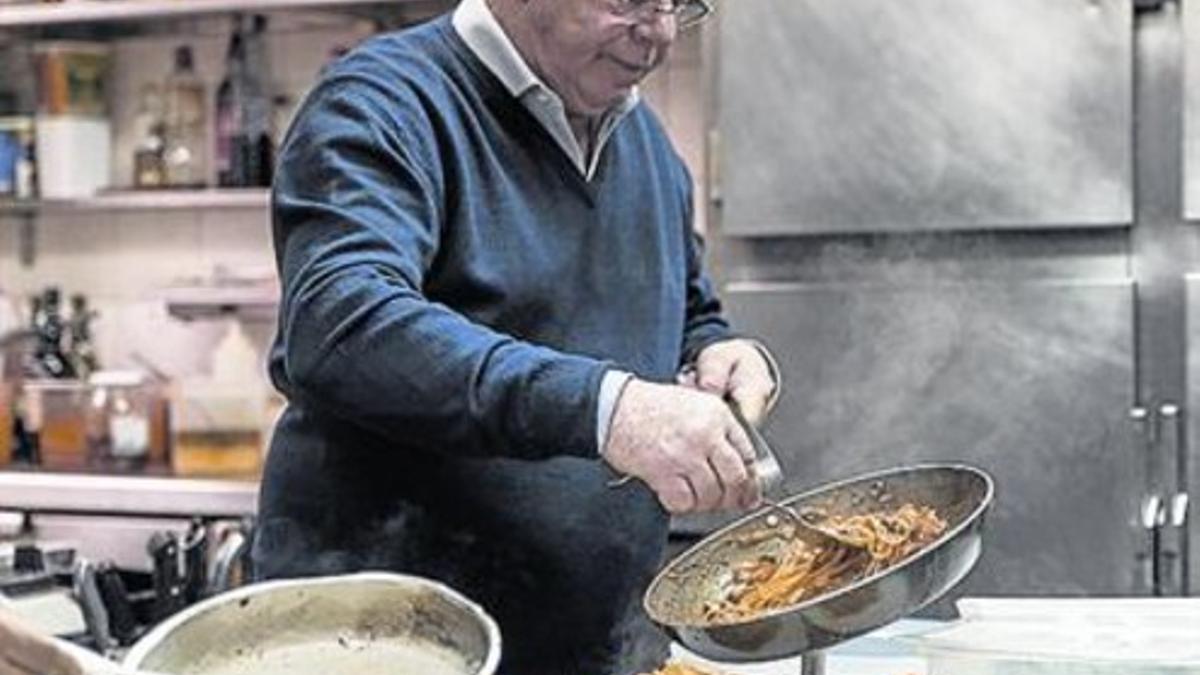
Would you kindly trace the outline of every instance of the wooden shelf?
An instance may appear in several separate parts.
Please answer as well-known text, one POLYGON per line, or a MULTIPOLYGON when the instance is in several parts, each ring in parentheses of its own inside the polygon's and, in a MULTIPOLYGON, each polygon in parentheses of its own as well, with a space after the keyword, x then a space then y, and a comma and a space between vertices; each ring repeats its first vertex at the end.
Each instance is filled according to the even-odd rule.
POLYGON ((222 209, 268 209, 270 202, 270 192, 265 189, 213 189, 207 190, 120 191, 108 192, 91 198, 71 200, 0 201, 0 213, 22 214, 121 211, 203 210, 222 209))
POLYGON ((407 4, 413 0, 68 0, 60 3, 0 4, 0 28, 30 28, 113 22, 131 22, 189 17, 236 12, 254 13, 294 9, 329 9, 363 7, 374 5, 407 4))

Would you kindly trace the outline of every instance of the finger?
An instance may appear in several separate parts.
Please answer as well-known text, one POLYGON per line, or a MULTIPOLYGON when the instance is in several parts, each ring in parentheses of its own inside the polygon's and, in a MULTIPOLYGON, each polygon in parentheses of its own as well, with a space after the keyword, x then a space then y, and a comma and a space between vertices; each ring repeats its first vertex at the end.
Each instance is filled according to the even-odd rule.
POLYGON ((768 369, 762 364, 756 365, 746 359, 741 359, 735 365, 729 383, 729 397, 737 403, 743 416, 749 423, 759 426, 765 419, 769 402, 775 386, 768 369))
POLYGON ((30 672, 44 673, 46 675, 71 675, 81 672, 75 660, 47 638, 37 634, 30 629, 11 611, 0 609, 0 650, 10 665, 23 667, 30 672))
POLYGON ((700 389, 723 397, 728 391, 730 378, 736 361, 726 350, 709 348, 700 353, 696 362, 697 384, 700 389))
POLYGON ((0 675, 33 675, 33 671, 30 671, 20 668, 3 657, 0 657, 0 675))
POLYGON ((765 421, 771 390, 755 386, 736 386, 731 389, 729 396, 738 407, 744 419, 750 424, 758 427, 765 421))
POLYGON ((696 465, 687 475, 687 479, 696 497, 695 510, 701 512, 713 511, 721 505, 724 495, 724 490, 715 471, 707 460, 696 465))
POLYGON ((741 458, 736 449, 728 445, 722 447, 709 458, 709 462, 717 476, 723 488, 722 500, 720 507, 726 510, 730 510, 742 507, 743 501, 747 490, 746 483, 750 481, 750 473, 746 464, 741 458))
POLYGON ((656 495, 665 510, 672 514, 680 515, 688 513, 694 509, 696 498, 688 482, 681 476, 674 476, 665 480, 655 488, 656 495))
POLYGON ((760 482, 757 479, 753 471, 751 471, 750 479, 746 481, 739 495, 739 507, 744 510, 756 508, 761 505, 763 496, 760 482))
POLYGON ((676 382, 678 385, 694 389, 698 388, 697 375, 695 368, 687 368, 679 372, 676 377, 676 382))
POLYGON ((729 444, 737 453, 746 465, 752 465, 756 459, 756 453, 753 444, 747 434, 730 412, 727 420, 725 437, 729 444))

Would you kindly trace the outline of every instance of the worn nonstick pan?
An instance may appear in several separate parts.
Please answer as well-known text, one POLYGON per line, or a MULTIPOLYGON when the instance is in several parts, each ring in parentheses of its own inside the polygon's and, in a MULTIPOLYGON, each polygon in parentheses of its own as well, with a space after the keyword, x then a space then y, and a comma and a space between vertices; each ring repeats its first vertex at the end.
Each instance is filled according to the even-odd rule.
MULTIPOLYGON (((942 536, 903 562, 854 583, 834 589, 796 605, 765 612, 746 622, 721 625, 705 620, 703 606, 720 598, 735 564, 756 558, 786 543, 775 537, 749 547, 742 543, 750 533, 776 525, 770 508, 755 512, 705 538, 666 566, 648 588, 643 602, 650 617, 696 654, 718 661, 743 662, 777 659, 820 650, 870 631, 915 612, 946 593, 967 575, 981 555, 983 519, 993 500, 994 484, 990 476, 975 468, 959 465, 921 465, 874 473, 827 485, 781 501, 798 510, 814 508, 836 515, 853 515, 894 508, 905 503, 932 506, 948 525, 942 536)), ((797 535, 816 545, 818 533, 802 531, 797 535)))

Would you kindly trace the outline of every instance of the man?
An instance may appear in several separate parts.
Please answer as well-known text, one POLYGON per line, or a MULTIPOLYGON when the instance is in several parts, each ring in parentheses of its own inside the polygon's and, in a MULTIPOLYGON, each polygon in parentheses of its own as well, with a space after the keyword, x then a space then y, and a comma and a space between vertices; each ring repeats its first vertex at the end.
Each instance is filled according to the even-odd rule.
POLYGON ((502 672, 513 675, 605 675, 650 669, 665 657, 665 640, 643 617, 639 598, 663 558, 669 515, 751 506, 760 498, 749 465, 754 453, 727 400, 756 422, 766 414, 777 388, 769 358, 759 344, 733 336, 705 273, 692 225, 692 181, 652 112, 637 98, 636 85, 666 57, 680 24, 693 21, 708 8, 692 0, 465 0, 454 13, 414 29, 373 39, 332 67, 306 101, 284 145, 274 194, 275 240, 284 293, 270 374, 290 402, 277 427, 264 477, 254 557, 258 576, 268 578, 386 568, 440 579, 474 598, 499 620, 505 644, 502 672))

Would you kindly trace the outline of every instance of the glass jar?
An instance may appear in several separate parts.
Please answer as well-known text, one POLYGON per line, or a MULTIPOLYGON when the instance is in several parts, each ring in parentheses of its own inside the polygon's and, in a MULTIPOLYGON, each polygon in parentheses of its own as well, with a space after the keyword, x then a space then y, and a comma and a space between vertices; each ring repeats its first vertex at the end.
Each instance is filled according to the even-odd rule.
POLYGON ((90 402, 87 412, 87 439, 89 463, 97 467, 124 469, 139 469, 144 467, 150 455, 154 439, 152 428, 160 398, 155 385, 140 371, 98 371, 89 378, 90 402))

